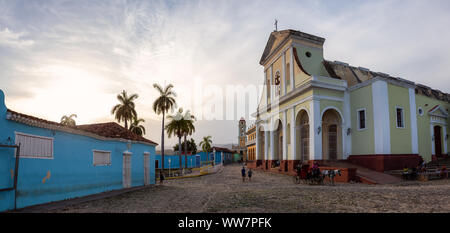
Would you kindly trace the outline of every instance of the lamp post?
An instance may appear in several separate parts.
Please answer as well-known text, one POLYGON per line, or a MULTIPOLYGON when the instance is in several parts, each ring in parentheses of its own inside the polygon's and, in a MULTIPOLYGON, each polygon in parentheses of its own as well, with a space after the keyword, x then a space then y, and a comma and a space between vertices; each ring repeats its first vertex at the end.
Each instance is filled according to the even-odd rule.
POLYGON ((171 164, 170 166, 171 162, 171 158, 169 158, 169 178, 170 176, 170 172, 171 164))

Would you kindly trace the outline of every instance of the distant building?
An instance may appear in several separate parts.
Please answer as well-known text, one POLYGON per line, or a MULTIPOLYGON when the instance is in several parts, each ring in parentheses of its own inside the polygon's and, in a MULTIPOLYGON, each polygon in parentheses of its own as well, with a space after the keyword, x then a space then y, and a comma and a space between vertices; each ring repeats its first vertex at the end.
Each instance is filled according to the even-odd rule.
POLYGON ((246 142, 247 138, 246 133, 246 122, 244 118, 242 117, 239 122, 238 129, 238 145, 236 146, 232 146, 232 150, 236 151, 237 153, 241 155, 243 161, 246 161, 247 159, 247 151, 246 142))
POLYGON ((246 133, 247 139, 246 143, 247 151, 247 161, 255 161, 256 159, 256 125, 251 125, 248 129, 246 133))

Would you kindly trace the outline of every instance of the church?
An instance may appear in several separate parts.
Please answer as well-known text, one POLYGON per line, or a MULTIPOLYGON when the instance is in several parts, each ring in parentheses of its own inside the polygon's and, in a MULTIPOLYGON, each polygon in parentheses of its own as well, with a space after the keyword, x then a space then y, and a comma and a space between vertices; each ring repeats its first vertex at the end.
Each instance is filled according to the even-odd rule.
POLYGON ((259 63, 264 67, 264 89, 256 111, 253 115, 256 119, 256 158, 246 163, 251 167, 266 169, 278 167, 285 172, 292 171, 299 162, 324 161, 337 161, 344 160, 380 171, 401 169, 404 165, 415 166, 421 161, 429 161, 448 156, 449 140, 449 122, 450 94, 398 77, 360 67, 355 67, 343 62, 325 60, 323 54, 324 38, 294 30, 284 30, 271 32, 259 63))

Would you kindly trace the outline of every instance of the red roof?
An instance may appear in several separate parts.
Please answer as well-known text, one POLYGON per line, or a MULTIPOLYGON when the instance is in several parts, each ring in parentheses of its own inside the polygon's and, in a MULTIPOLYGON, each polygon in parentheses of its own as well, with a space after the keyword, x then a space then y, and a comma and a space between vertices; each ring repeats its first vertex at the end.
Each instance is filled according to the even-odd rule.
POLYGON ((8 109, 7 112, 13 115, 13 121, 17 117, 28 120, 33 121, 39 122, 45 124, 52 125, 69 129, 73 129, 91 133, 104 137, 110 138, 125 139, 136 141, 144 142, 152 144, 159 145, 158 144, 150 140, 136 134, 126 129, 120 125, 114 122, 103 123, 93 124, 89 124, 74 126, 69 126, 59 123, 20 113, 8 109))
POLYGON ((115 122, 110 122, 106 123, 91 124, 79 125, 75 127, 79 129, 99 135, 104 137, 113 138, 118 138, 127 139, 135 141, 140 141, 149 143, 156 144, 156 143, 150 140, 136 134, 128 130, 127 130, 123 127, 115 122))

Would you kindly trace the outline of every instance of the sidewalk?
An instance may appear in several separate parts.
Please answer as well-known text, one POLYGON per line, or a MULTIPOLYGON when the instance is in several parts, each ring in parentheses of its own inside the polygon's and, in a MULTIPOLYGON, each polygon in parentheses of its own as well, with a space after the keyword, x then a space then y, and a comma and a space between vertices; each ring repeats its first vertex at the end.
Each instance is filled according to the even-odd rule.
POLYGON ((40 213, 52 210, 60 209, 71 205, 75 205, 91 201, 117 196, 125 193, 143 190, 148 188, 155 187, 155 185, 147 185, 145 186, 140 186, 110 191, 76 198, 65 200, 36 205, 15 210, 6 211, 6 213, 40 213))

